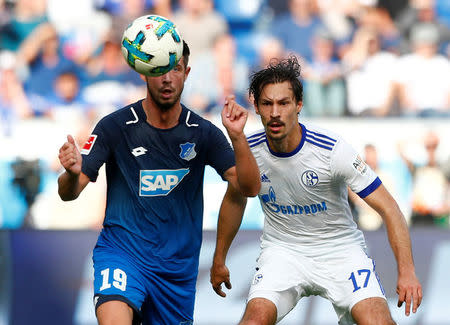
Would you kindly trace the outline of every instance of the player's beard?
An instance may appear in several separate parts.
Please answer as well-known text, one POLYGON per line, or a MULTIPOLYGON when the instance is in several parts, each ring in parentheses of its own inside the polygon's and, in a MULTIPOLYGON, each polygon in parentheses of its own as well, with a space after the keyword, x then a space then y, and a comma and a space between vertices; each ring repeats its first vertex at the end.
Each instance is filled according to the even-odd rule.
POLYGON ((184 86, 182 86, 180 90, 177 92, 175 91, 172 98, 169 100, 161 100, 161 98, 157 95, 159 94, 159 90, 156 91, 156 93, 152 90, 150 88, 147 83, 147 89, 154 103, 158 106, 161 111, 168 111, 177 103, 181 96, 181 94, 184 88, 184 86))

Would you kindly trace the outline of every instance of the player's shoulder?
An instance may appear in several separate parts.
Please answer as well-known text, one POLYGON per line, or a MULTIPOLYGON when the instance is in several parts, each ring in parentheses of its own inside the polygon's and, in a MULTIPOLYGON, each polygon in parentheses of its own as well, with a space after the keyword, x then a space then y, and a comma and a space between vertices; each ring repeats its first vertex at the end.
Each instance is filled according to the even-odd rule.
POLYGON ((342 142, 341 136, 334 132, 328 129, 318 126, 314 124, 306 123, 308 124, 302 123, 302 129, 304 132, 304 140, 318 150, 323 150, 331 152, 333 151, 338 143, 342 142))
POLYGON ((251 149, 253 150, 257 150, 257 149, 262 147, 262 146, 266 141, 266 135, 265 131, 262 127, 261 129, 255 130, 247 134, 247 140, 251 149))
POLYGON ((140 121, 145 121, 145 117, 142 108, 142 100, 132 103, 121 108, 105 116, 98 122, 106 126, 114 125, 115 126, 125 126, 131 124, 135 124, 140 121))
POLYGON ((184 123, 185 126, 199 128, 197 127, 203 128, 207 127, 208 128, 216 126, 210 121, 204 118, 194 111, 187 107, 183 104, 181 104, 183 110, 181 119, 180 123, 184 123))

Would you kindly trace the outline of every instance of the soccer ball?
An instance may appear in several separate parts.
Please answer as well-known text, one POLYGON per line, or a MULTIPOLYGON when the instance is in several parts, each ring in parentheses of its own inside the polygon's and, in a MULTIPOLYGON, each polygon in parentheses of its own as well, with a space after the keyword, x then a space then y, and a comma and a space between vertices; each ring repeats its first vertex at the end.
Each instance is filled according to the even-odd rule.
POLYGON ((159 76, 165 74, 177 65, 182 56, 183 48, 183 41, 179 32, 173 22, 164 17, 156 15, 146 15, 135 19, 125 30, 122 39, 121 47, 123 56, 128 64, 136 71, 141 74, 149 76, 159 76))

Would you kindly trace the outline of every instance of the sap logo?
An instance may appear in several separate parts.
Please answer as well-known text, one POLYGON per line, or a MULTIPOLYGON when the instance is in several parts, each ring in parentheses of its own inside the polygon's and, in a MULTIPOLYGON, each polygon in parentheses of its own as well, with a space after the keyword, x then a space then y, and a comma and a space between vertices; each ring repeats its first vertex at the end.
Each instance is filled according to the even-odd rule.
POLYGON ((141 170, 140 173, 139 196, 164 196, 169 194, 182 180, 189 172, 189 169, 180 169, 176 170, 141 170))

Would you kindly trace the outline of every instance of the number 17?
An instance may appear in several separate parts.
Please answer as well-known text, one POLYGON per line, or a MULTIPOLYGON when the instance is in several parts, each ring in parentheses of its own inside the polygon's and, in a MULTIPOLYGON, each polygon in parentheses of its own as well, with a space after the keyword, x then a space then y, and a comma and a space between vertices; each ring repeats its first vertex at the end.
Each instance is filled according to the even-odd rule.
MULTIPOLYGON (((363 287, 367 287, 369 279, 371 272, 369 269, 361 269, 357 271, 357 272, 360 277, 362 273, 366 273, 366 276, 364 282, 363 287)), ((362 289, 360 288, 362 287, 358 286, 355 275, 355 272, 352 272, 349 278, 347 279, 352 281, 354 288, 353 292, 358 291, 356 290, 362 289)))

